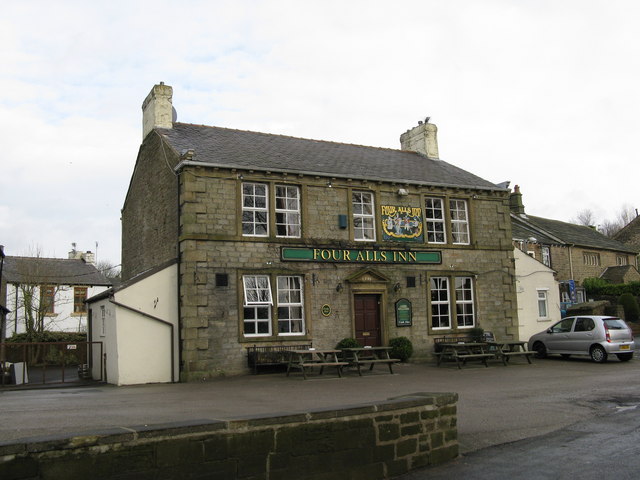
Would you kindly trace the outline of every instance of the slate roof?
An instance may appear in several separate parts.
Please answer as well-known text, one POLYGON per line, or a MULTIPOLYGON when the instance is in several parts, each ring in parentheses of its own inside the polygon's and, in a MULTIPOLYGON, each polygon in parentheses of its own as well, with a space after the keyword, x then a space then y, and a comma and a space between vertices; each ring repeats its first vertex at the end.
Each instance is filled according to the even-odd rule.
POLYGON ((518 215, 513 214, 511 215, 512 223, 512 238, 515 240, 527 240, 532 237, 536 239, 535 243, 539 243, 545 245, 561 245, 564 243, 558 239, 546 234, 532 226, 522 221, 518 215))
POLYGON ((63 285, 110 286, 111 282, 91 264, 79 259, 66 259, 31 257, 15 257, 7 256, 4 263, 3 280, 9 283, 31 283, 40 284, 63 285))
POLYGON ((179 154, 189 149, 195 150, 193 161, 213 166, 279 172, 300 173, 323 176, 416 184, 490 190, 507 190, 442 160, 433 160, 415 152, 306 139, 263 133, 181 123, 174 123, 172 129, 156 129, 179 154))
POLYGON ((640 275, 637 270, 635 266, 631 265, 625 265, 623 266, 616 266, 608 267, 600 276, 600 277, 614 284, 620 284, 625 283, 629 281, 640 281, 640 275))
POLYGON ((523 216, 515 215, 511 217, 516 219, 512 223, 512 227, 517 223, 524 224, 528 229, 537 232, 532 235, 538 239, 538 243, 548 243, 542 240, 543 235, 550 240, 549 244, 559 244, 558 239, 564 244, 599 249, 609 250, 637 254, 638 251, 613 239, 602 234, 591 227, 580 225, 539 217, 528 215, 523 216))

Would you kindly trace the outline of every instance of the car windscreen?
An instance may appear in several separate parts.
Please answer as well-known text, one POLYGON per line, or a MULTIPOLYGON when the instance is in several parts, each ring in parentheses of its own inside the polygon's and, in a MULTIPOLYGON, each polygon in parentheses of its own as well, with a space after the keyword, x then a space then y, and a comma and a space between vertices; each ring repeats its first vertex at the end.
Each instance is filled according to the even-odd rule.
POLYGON ((627 329, 627 327, 624 321, 620 319, 616 318, 608 318, 603 320, 606 329, 615 330, 627 329))

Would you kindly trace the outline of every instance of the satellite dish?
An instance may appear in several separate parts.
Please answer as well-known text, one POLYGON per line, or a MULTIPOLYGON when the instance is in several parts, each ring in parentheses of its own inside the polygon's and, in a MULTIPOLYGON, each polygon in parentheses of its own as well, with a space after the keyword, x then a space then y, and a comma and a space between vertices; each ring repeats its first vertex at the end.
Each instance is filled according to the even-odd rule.
POLYGON ((172 123, 175 123, 177 120, 177 113, 176 109, 172 106, 172 123))

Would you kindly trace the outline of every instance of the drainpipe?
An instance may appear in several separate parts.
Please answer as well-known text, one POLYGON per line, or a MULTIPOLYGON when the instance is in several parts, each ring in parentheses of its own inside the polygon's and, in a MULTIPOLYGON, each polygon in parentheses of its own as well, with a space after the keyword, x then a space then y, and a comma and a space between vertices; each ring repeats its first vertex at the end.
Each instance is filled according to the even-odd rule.
POLYGON ((570 279, 573 280, 574 278, 573 266, 572 255, 572 247, 576 246, 574 245, 576 244, 572 244, 568 246, 569 250, 569 257, 570 275, 570 279))

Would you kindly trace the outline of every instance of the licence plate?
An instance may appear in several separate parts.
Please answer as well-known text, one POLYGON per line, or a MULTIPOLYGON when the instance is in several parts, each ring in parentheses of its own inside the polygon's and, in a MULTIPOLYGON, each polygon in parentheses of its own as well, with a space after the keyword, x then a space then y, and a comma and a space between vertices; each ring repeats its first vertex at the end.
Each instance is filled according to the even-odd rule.
POLYGON ((630 346, 628 345, 621 345, 620 348, 620 350, 629 350, 630 348, 630 346))

